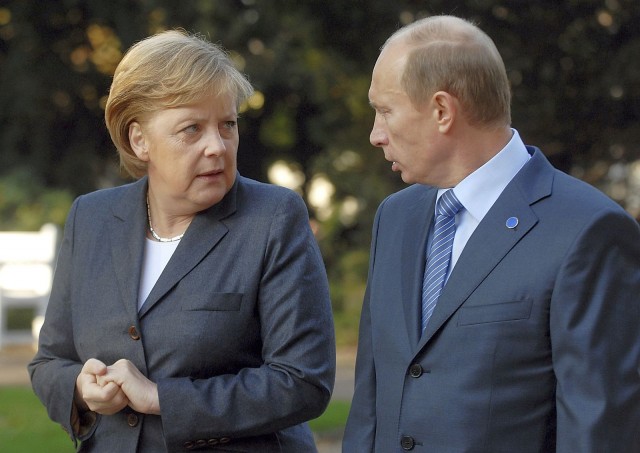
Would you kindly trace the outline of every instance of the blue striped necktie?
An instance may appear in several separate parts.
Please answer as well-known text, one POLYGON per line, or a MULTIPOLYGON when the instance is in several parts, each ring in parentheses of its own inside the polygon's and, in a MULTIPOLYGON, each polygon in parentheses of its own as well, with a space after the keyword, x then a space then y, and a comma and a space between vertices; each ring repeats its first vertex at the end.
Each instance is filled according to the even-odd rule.
POLYGON ((455 216, 463 207, 451 188, 442 194, 437 204, 435 225, 430 249, 427 258, 422 291, 422 330, 423 332, 433 312, 445 282, 450 265, 452 248, 456 229, 455 216))

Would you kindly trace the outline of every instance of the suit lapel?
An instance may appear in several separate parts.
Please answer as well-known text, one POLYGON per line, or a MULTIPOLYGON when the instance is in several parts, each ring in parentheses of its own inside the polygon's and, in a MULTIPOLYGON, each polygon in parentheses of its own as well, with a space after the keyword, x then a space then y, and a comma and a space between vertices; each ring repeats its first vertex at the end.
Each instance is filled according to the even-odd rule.
POLYGON ((186 275, 205 258, 216 245, 228 232, 228 227, 220 221, 235 212, 237 191, 239 176, 237 176, 235 184, 222 201, 207 210, 197 214, 191 223, 180 243, 140 310, 139 315, 141 319, 156 304, 186 275))
POLYGON ((426 248, 430 226, 433 222, 437 189, 433 188, 422 192, 413 200, 414 204, 407 207, 408 217, 407 227, 402 237, 402 299, 404 306, 404 313, 411 350, 418 344, 420 327, 422 283, 426 257, 426 248))
POLYGON ((531 207, 535 202, 550 195, 553 177, 553 168, 538 149, 531 159, 506 188, 478 226, 467 243, 442 292, 433 314, 419 344, 419 349, 424 346, 511 250, 537 223, 538 219, 531 207), (516 228, 508 228, 505 223, 509 217, 515 217, 519 220, 516 228))
POLYGON ((115 220, 109 225, 110 231, 109 237, 113 241, 110 246, 118 286, 127 311, 133 320, 137 317, 137 310, 138 290, 140 279, 144 246, 147 228, 147 216, 145 203, 147 188, 147 178, 143 178, 131 185, 122 198, 114 204, 112 210, 115 220))

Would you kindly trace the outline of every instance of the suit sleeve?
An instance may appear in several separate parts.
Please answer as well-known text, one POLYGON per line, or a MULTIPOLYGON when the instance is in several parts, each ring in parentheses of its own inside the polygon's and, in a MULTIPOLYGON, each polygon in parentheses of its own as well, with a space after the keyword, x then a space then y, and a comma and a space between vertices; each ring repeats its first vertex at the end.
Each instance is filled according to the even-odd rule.
POLYGON ((378 238, 378 231, 383 203, 382 202, 374 220, 367 289, 364 297, 360 321, 358 345, 356 362, 354 394, 343 438, 343 453, 354 453, 373 452, 374 448, 376 428, 376 378, 372 339, 370 301, 370 290, 375 260, 376 242, 378 238))
POLYGON ((640 231, 636 222, 619 211, 598 212, 577 237, 560 270, 552 297, 550 319, 553 365, 557 380, 556 398, 557 406, 557 453, 634 452, 640 451, 640 369, 640 231))
POLYGON ((323 412, 330 399, 335 379, 335 338, 326 272, 316 241, 311 231, 306 207, 301 198, 292 192, 281 199, 274 213, 268 236, 266 249, 255 251, 262 257, 263 267, 257 306, 261 329, 263 365, 255 368, 245 368, 234 374, 220 375, 206 379, 164 378, 157 382, 165 438, 169 451, 181 451, 184 441, 203 436, 249 437, 272 433, 317 417, 323 412), (188 408, 188 410, 163 410, 169 408, 188 408))
POLYGON ((73 250, 74 222, 77 210, 78 200, 71 207, 65 227, 63 240, 58 254, 54 279, 45 317, 45 321, 40 332, 38 350, 28 369, 34 391, 46 407, 50 418, 61 425, 75 443, 91 435, 92 431, 78 439, 70 426, 70 420, 76 381, 82 366, 74 345, 71 309, 71 271, 73 250))

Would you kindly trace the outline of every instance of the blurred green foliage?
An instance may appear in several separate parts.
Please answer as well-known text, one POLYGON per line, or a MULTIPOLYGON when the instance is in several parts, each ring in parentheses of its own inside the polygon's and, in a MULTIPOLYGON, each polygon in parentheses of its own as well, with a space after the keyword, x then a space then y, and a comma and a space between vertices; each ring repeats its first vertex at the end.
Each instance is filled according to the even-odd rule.
POLYGON ((44 223, 51 222, 59 225, 63 225, 72 200, 71 192, 67 189, 46 187, 42 182, 32 175, 28 168, 22 167, 4 175, 0 175, 0 230, 17 230, 34 231, 39 230, 44 223))
POLYGON ((118 170, 115 151, 104 126, 103 108, 113 69, 126 49, 137 40, 161 30, 179 27, 204 35, 228 48, 240 68, 248 75, 259 94, 242 114, 238 166, 243 175, 265 181, 274 162, 284 162, 299 173, 294 189, 306 199, 329 274, 337 323, 354 327, 365 284, 371 224, 377 205, 386 195, 404 186, 378 151, 367 142, 373 116, 367 97, 370 73, 383 41, 398 27, 428 14, 455 14, 474 20, 494 39, 506 63, 513 90, 513 123, 527 143, 539 146, 557 166, 601 188, 636 216, 640 215, 640 33, 640 3, 636 0, 429 0, 352 0, 282 0, 276 2, 236 0, 174 2, 170 0, 47 0, 3 0, 0 9, 0 229, 35 229, 48 220, 60 225, 74 195, 126 182, 118 170), (314 187, 324 188, 324 199, 315 202, 314 187))

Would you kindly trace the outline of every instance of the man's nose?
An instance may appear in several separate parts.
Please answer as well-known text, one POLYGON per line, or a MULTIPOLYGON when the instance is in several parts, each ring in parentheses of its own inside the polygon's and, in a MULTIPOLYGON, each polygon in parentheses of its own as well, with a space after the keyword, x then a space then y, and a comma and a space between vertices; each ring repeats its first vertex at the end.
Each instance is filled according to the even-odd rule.
POLYGON ((373 146, 380 147, 386 145, 388 142, 388 138, 386 133, 384 129, 380 127, 378 120, 376 119, 370 134, 370 141, 373 146))

